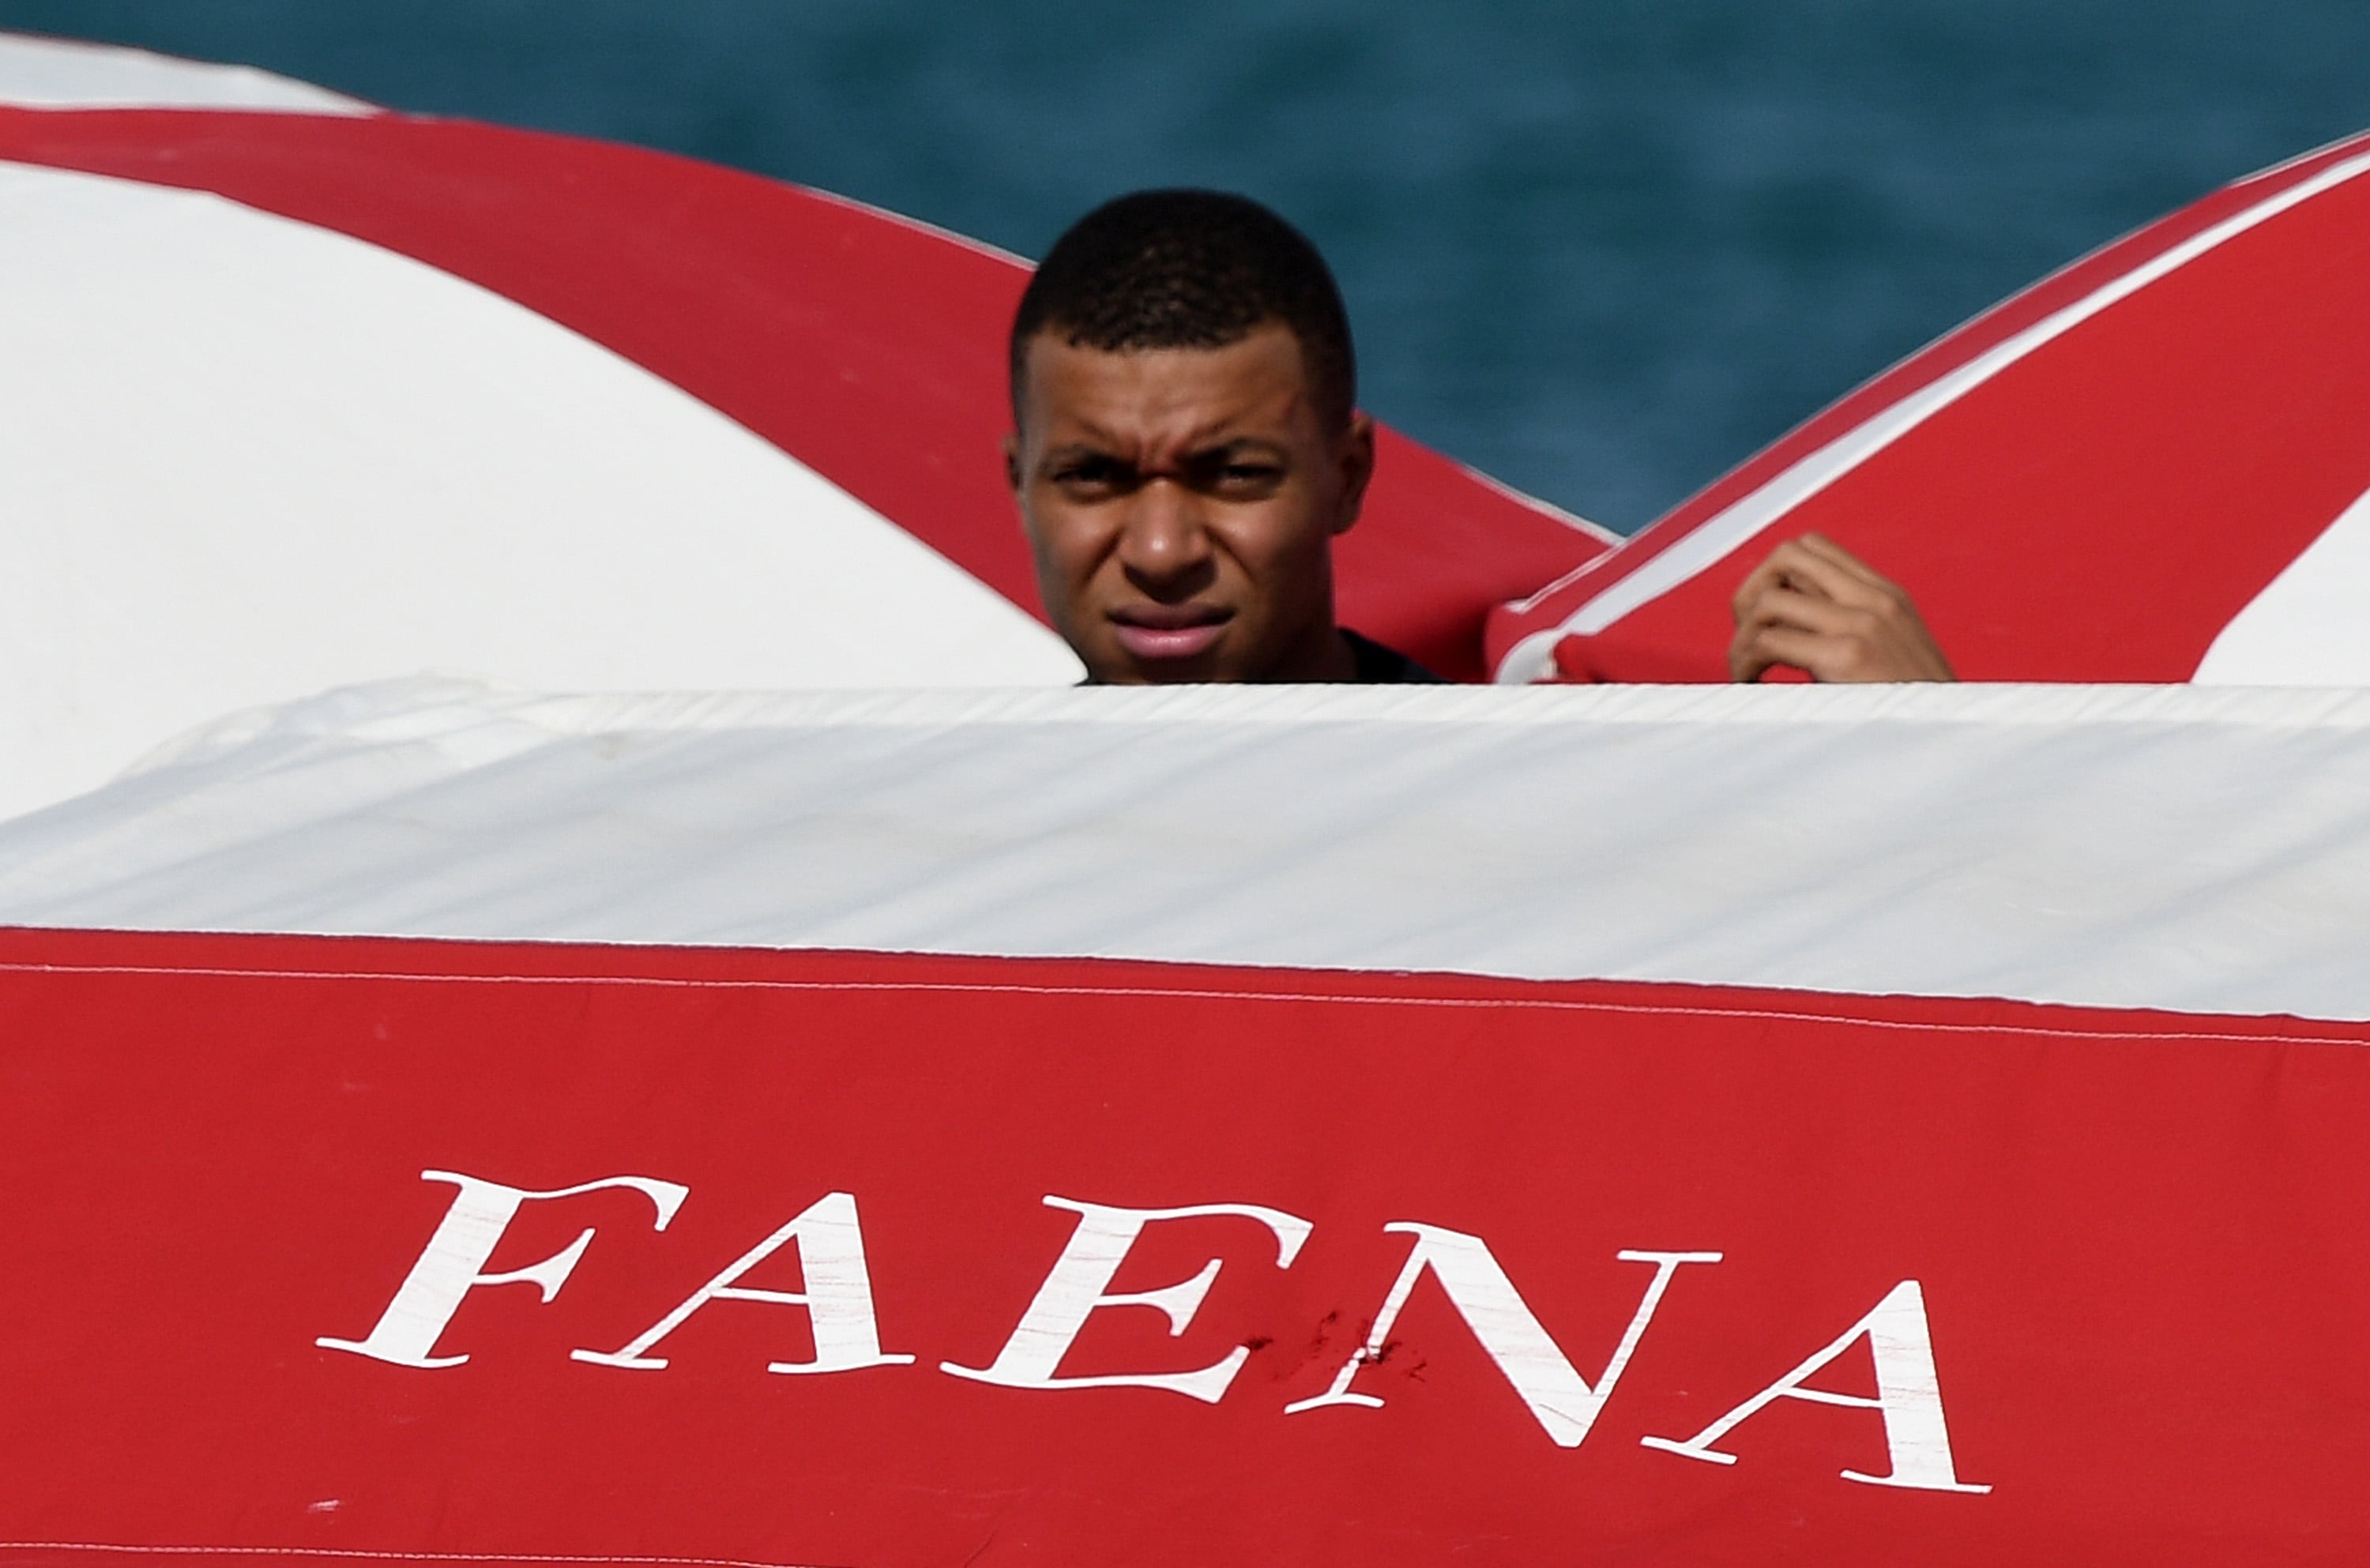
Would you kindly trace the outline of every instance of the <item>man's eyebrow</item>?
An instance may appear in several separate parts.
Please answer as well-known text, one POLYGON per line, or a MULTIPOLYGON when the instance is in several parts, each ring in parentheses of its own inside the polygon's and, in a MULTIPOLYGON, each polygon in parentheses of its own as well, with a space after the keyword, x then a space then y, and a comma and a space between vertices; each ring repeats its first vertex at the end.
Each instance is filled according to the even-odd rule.
POLYGON ((1199 468, 1256 461, 1281 467, 1291 467, 1293 460, 1291 450, 1284 444, 1252 436, 1237 436, 1189 445, 1180 455, 1181 463, 1199 468))
MULTIPOLYGON (((1183 444, 1189 460, 1202 460, 1228 455, 1258 454, 1280 459, 1289 458, 1289 449, 1284 444, 1254 435, 1218 436, 1212 432, 1193 436, 1183 444)), ((1047 446, 1040 461, 1047 464, 1084 456, 1107 457, 1116 461, 1133 461, 1118 455, 1124 443, 1090 427, 1082 435, 1047 446)))
POLYGON ((1090 438, 1065 442, 1045 448, 1040 462, 1045 465, 1084 457, 1107 458, 1115 461, 1126 461, 1116 455, 1116 442, 1100 442, 1090 438))

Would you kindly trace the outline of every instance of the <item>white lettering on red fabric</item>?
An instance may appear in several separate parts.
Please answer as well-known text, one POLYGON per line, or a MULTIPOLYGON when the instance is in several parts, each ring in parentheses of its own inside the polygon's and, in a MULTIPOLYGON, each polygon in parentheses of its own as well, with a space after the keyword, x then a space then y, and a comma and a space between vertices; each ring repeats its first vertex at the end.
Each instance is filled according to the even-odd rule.
POLYGON ((1026 1389, 1134 1387, 1168 1389, 1214 1404, 1223 1395, 1250 1353, 1240 1345, 1217 1363, 1191 1372, 1060 1377, 1056 1368, 1093 1312, 1100 1309, 1128 1305, 1156 1307, 1168 1317, 1171 1338, 1183 1335, 1221 1270, 1221 1260, 1213 1258, 1195 1276, 1173 1286, 1137 1293, 1109 1293, 1109 1286, 1145 1225, 1156 1221, 1211 1216, 1248 1216, 1269 1228, 1278 1240, 1278 1269, 1289 1269, 1314 1228, 1310 1221, 1259 1205, 1221 1204, 1159 1209, 1124 1208, 1047 1196, 1045 1205, 1076 1211, 1081 1217, 1060 1257, 997 1357, 984 1369, 941 1362, 939 1370, 960 1378, 1026 1389))
POLYGON ((1652 1262, 1657 1270, 1608 1364, 1593 1385, 1579 1373, 1547 1333, 1480 1238, 1417 1222, 1392 1222, 1386 1230, 1414 1235, 1415 1246, 1387 1294, 1362 1348, 1343 1366, 1326 1393, 1287 1405, 1287 1415, 1336 1404, 1380 1408, 1382 1398, 1349 1391, 1360 1371, 1381 1361, 1388 1352, 1392 1330, 1421 1272, 1429 1268, 1474 1335, 1553 1441, 1562 1447, 1576 1447, 1583 1441, 1621 1377, 1678 1268, 1689 1262, 1717 1263, 1722 1253, 1621 1251, 1618 1261, 1652 1262))
POLYGON ((1881 1477, 1847 1469, 1841 1474, 1847 1481, 1899 1488, 1982 1494, 1992 1491, 1989 1485, 1960 1482, 1950 1447, 1920 1283, 1910 1279, 1896 1286, 1863 1319, 1772 1385, 1684 1442, 1651 1435, 1640 1440, 1646 1447, 1719 1464, 1735 1464, 1737 1457, 1708 1447, 1780 1397, 1877 1411, 1881 1413, 1892 1472, 1881 1477), (1870 1340, 1879 1392, 1872 1398, 1805 1388, 1803 1381, 1832 1362, 1863 1334, 1870 1340))
POLYGON ((513 1284, 535 1284, 546 1304, 555 1299, 596 1233, 589 1226, 563 1250, 525 1267, 494 1274, 482 1272, 519 1208, 527 1201, 555 1200, 611 1189, 635 1190, 650 1199, 656 1211, 654 1228, 663 1231, 688 1194, 687 1186, 639 1176, 611 1177, 551 1191, 527 1190, 454 1172, 431 1170, 420 1172, 423 1181, 453 1182, 459 1189, 442 1221, 372 1332, 360 1342, 323 1336, 314 1342, 321 1348, 345 1351, 408 1367, 439 1368, 461 1366, 470 1358, 466 1354, 437 1357, 431 1353, 468 1292, 475 1287, 513 1284))
POLYGON ((913 1363, 913 1355, 884 1355, 880 1348, 873 1297, 854 1195, 839 1191, 823 1196, 739 1258, 636 1339, 616 1352, 572 1351, 573 1360, 633 1369, 662 1369, 669 1360, 647 1354, 708 1302, 722 1299, 806 1307, 815 1351, 811 1362, 768 1362, 767 1371, 783 1374, 827 1373, 913 1363), (740 1286, 736 1282, 791 1239, 796 1238, 804 1289, 794 1292, 740 1286))

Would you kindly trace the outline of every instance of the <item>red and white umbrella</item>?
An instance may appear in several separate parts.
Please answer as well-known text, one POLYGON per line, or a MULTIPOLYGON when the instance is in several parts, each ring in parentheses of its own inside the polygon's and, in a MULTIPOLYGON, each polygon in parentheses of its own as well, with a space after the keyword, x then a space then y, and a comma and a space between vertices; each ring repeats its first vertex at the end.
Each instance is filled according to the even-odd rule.
MULTIPOLYGON (((0 86, 33 107, 0 108, 0 633, 13 677, 0 696, 0 746, 34 759, 0 791, 0 814, 86 788, 162 740, 226 710, 361 680, 437 671, 570 690, 1062 684, 1078 666, 1037 617, 1031 573, 995 452, 1007 422, 1003 335, 1027 271, 1016 259, 894 215, 756 177, 636 148, 380 111, 275 78, 44 40, 0 40, 0 86), (192 109, 68 108, 148 96, 192 109)), ((1606 536, 1387 433, 1371 508, 1341 553, 1344 618, 1451 674, 1479 675, 1481 622, 1490 606, 1602 551, 1606 536)))
POLYGON ((2364 135, 2243 180, 2081 260, 1985 314, 1841 401, 1627 543, 1494 617, 1490 641, 1499 679, 1722 680, 1731 596, 1753 565, 1784 536, 1822 531, 1911 591, 1962 676, 1983 680, 2370 684, 2370 136, 2364 135))

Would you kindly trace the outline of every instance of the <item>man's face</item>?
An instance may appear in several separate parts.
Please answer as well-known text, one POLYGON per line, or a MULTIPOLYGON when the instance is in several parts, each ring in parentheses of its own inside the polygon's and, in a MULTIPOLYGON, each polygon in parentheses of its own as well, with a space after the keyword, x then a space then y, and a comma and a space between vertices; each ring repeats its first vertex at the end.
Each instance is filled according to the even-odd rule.
POLYGON ((1099 683, 1345 679, 1348 651, 1333 629, 1329 541, 1355 521, 1373 460, 1372 423, 1361 416, 1345 431, 1329 428, 1311 391, 1298 340, 1287 328, 1271 323, 1223 348, 1109 352, 1068 345, 1056 330, 1041 333, 1028 344, 1019 432, 1007 441, 1007 467, 1034 552, 1039 586, 1050 617, 1099 683))

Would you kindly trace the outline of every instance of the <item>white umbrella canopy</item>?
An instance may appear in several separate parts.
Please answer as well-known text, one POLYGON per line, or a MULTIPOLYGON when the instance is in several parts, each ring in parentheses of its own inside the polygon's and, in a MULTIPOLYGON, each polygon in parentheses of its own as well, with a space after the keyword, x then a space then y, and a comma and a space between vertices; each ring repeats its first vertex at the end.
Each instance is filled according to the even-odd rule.
POLYGON ((12 237, 0 254, 0 463, 14 525, 0 533, 0 626, 14 679, 0 704, 12 755, 1 813, 88 787, 146 748, 213 714, 346 682, 421 670, 477 674, 549 689, 1057 683, 1076 676, 1067 650, 1025 613, 784 452, 659 377, 493 294, 383 248, 201 194, 78 173, 0 165, 0 205, 12 237))
POLYGON ((0 105, 43 109, 160 108, 280 110, 314 114, 379 112, 373 105, 316 86, 251 67, 191 61, 145 51, 63 38, 0 32, 0 105))

